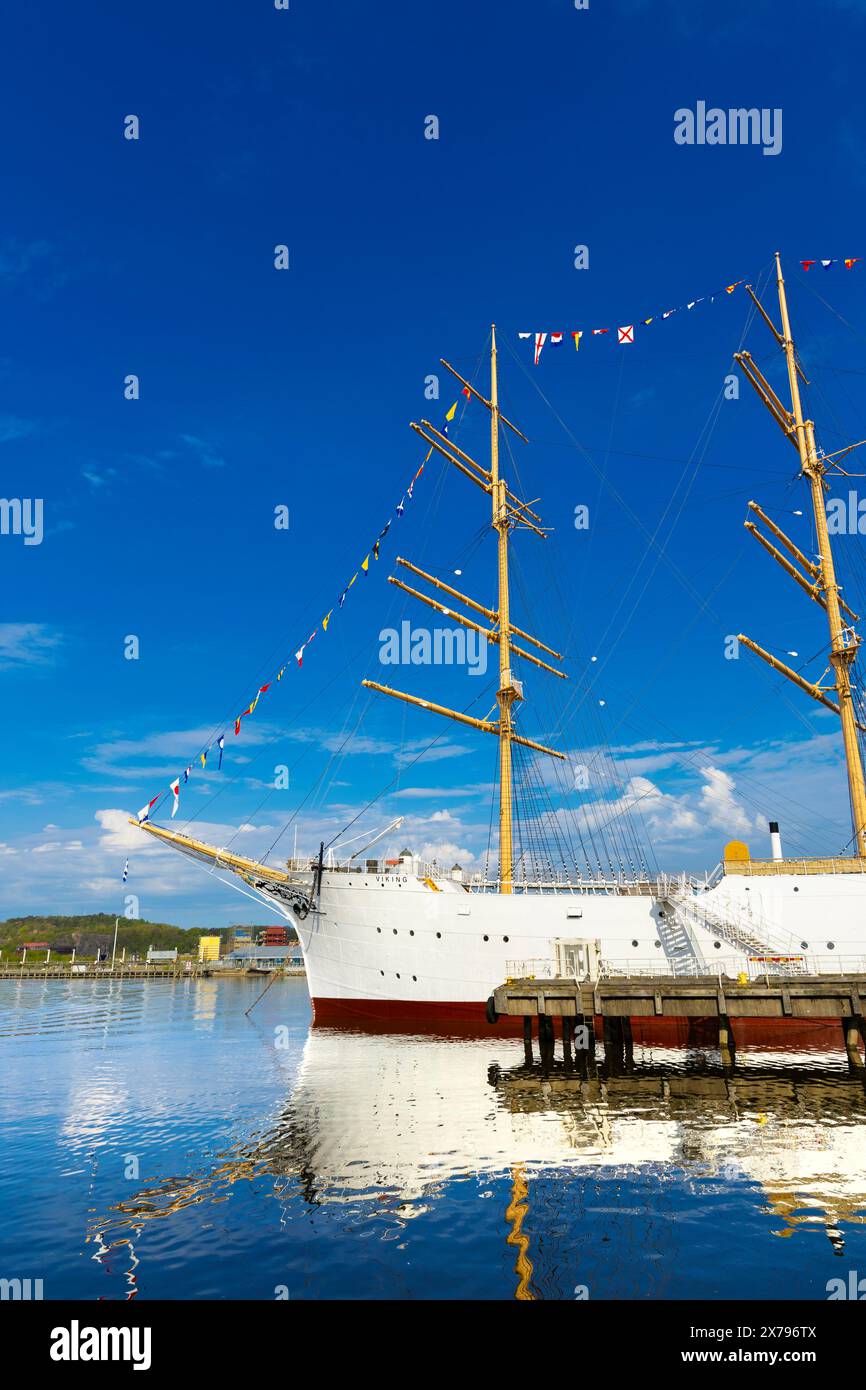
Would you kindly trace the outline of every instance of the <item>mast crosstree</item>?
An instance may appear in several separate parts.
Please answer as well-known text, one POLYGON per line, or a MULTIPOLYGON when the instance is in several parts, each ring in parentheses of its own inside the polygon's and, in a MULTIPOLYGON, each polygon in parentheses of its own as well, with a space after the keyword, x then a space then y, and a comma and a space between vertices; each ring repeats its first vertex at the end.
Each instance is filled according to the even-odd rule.
POLYGON ((778 330, 750 287, 748 291, 785 355, 791 403, 788 410, 746 352, 735 354, 735 359, 768 410, 798 452, 802 473, 809 485, 818 549, 818 562, 809 560, 754 501, 749 506, 805 571, 804 575, 747 519, 746 528, 827 614, 830 637, 829 662, 833 672, 833 686, 827 687, 807 681, 742 633, 738 639, 776 670, 840 717, 847 771, 855 853, 866 858, 866 782, 858 733, 866 728, 855 714, 851 674, 861 641, 855 625, 859 620, 841 597, 825 509, 826 473, 839 465, 816 446, 814 422, 804 417, 798 383, 808 384, 796 355, 779 252, 775 255, 777 288, 782 327, 778 330), (836 701, 829 697, 835 690, 836 701))

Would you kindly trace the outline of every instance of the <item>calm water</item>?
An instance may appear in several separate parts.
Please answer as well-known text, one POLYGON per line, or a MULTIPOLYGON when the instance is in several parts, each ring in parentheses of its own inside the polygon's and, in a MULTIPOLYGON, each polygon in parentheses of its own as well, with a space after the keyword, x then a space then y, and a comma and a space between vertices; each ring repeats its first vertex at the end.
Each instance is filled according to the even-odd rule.
POLYGON ((826 1298, 826 1280, 866 1267, 866 1099, 862 1082, 851 1080, 843 1054, 751 1055, 727 1083, 712 1053, 637 1052, 635 1072, 600 1085, 525 1067, 522 1042, 488 1037, 472 1040, 312 1030, 304 980, 277 982, 248 1020, 243 1013, 262 988, 261 980, 184 982, 0 982, 0 1276, 43 1278, 46 1298, 273 1298, 280 1287, 292 1298, 513 1298, 521 1282, 514 1265, 520 1250, 508 1241, 520 1208, 526 1260, 523 1284, 535 1298, 569 1299, 584 1285, 590 1298, 826 1298))

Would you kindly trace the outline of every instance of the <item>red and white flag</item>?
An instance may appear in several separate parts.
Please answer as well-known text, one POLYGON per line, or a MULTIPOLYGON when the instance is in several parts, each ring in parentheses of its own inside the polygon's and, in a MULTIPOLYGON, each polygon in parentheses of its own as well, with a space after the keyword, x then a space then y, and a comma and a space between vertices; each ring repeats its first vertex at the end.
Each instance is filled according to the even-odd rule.
POLYGON ((177 778, 170 784, 170 788, 173 794, 173 802, 171 814, 171 817, 174 818, 177 812, 179 803, 179 778, 177 778))
POLYGON ((157 795, 144 807, 138 812, 138 818, 140 824, 148 820, 149 814, 150 811, 159 798, 157 795))
POLYGON ((619 344, 634 344, 634 325, 629 325, 617 328, 618 338, 619 344))
POLYGON ((550 344, 555 345, 562 344, 564 335, 563 332, 551 332, 550 337, 550 344))
POLYGON ((604 328, 595 328, 591 331, 593 335, 603 335, 608 333, 610 329, 604 328))
POLYGON ((579 351, 579 346, 580 340, 583 335, 583 330, 574 330, 571 335, 573 338, 576 351, 579 351))
POLYGON ((547 333, 536 332, 535 337, 535 344, 534 365, 538 365, 543 347, 547 338, 547 333))

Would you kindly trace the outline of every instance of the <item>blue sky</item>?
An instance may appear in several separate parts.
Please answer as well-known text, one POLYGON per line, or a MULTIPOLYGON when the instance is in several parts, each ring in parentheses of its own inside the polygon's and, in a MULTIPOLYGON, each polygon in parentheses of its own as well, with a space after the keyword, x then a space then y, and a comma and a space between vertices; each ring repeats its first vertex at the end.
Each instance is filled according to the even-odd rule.
MULTIPOLYGON (((850 834, 835 720, 747 660, 725 661, 724 637, 743 630, 775 650, 813 658, 825 642, 821 616, 742 531, 746 500, 755 496, 808 551, 813 547, 794 455, 744 382, 738 400, 717 400, 749 318, 743 292, 647 329, 630 348, 607 339, 546 350, 537 371, 517 331, 617 326, 768 272, 775 248, 784 255, 796 334, 814 384, 806 397, 827 450, 864 435, 866 266, 802 274, 800 258, 864 255, 863 85, 854 59, 866 38, 866 5, 604 3, 577 12, 567 0, 416 7, 292 1, 288 13, 257 3, 88 7, 86 19, 55 2, 7 21, 2 62, 0 452, 4 497, 44 499, 43 543, 0 535, 0 685, 5 733, 0 791, 0 912, 121 910, 124 857, 143 915, 200 926, 264 915, 125 826, 123 818, 163 788, 334 604, 424 455, 406 422, 440 417, 455 395, 437 364, 440 354, 476 380, 492 320, 499 325, 502 403, 533 443, 516 446, 521 478, 555 536, 516 538, 515 621, 566 652, 574 700, 562 731, 548 677, 527 667, 526 733, 558 740, 598 775, 590 795, 617 806, 636 799, 660 864, 712 868, 733 833, 764 849, 766 817, 778 817, 791 851, 839 850, 850 834), (782 108, 783 150, 675 145, 674 111, 697 104, 782 108), (614 748, 619 780, 603 780, 601 746, 614 748), (425 378, 440 372, 441 401, 424 400, 425 378), (289 245, 291 269, 274 270, 274 245, 289 245), (140 376, 140 400, 123 399, 126 374, 140 376), (140 117, 140 139, 122 138, 126 115, 140 117), (589 246, 589 270, 574 269, 574 246, 589 246), (579 504, 591 508, 588 532, 572 524, 579 504), (288 532, 272 525, 278 504, 290 508, 288 532), (140 659, 123 659, 127 635, 139 637, 140 659), (439 140, 424 139, 426 116, 439 117, 439 140)), ((428 618, 384 582, 398 552, 492 603, 492 539, 475 546, 487 501, 444 464, 431 463, 372 574, 226 750, 225 771, 192 778, 174 825, 259 854, 296 810, 302 850, 328 839, 393 781, 355 831, 407 815, 399 840, 476 864, 487 846, 495 741, 357 691, 362 674, 463 709, 491 682, 460 671, 383 668, 377 656, 384 627, 428 618), (291 768, 288 791, 271 787, 279 764, 291 768), (350 752, 329 760, 357 725, 350 752)), ((753 325, 745 343, 781 391, 783 368, 767 332, 753 325)), ((487 415, 472 405, 455 438, 483 461, 487 415)), ((840 565, 855 597, 864 538, 839 537, 840 565)), ((291 828, 272 854, 291 852, 291 828)))

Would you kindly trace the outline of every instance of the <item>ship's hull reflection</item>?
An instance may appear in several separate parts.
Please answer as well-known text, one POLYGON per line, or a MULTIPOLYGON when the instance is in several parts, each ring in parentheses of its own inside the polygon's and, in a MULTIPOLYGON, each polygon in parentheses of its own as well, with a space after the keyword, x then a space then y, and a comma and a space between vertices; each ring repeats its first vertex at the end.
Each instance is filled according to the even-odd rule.
POLYGON ((599 1076, 584 1080, 559 1057, 527 1066, 522 1042, 490 1037, 440 1036, 316 1027, 307 1036, 292 1096, 268 1128, 222 1156, 202 1175, 160 1182, 122 1205, 102 1226, 164 1217, 189 1204, 223 1197, 240 1178, 297 1182, 307 1202, 390 1201, 410 1207, 442 1184, 465 1175, 564 1168, 573 1171, 659 1166, 702 1181, 711 1176, 750 1178, 787 1224, 815 1218, 834 1228, 845 1221, 866 1221, 866 1095, 862 1079, 848 1071, 844 1053, 740 1051, 736 1069, 724 1071, 712 1050, 655 1051, 635 1046, 633 1065, 625 1074, 607 1074, 602 1046, 598 1050, 599 1076))

